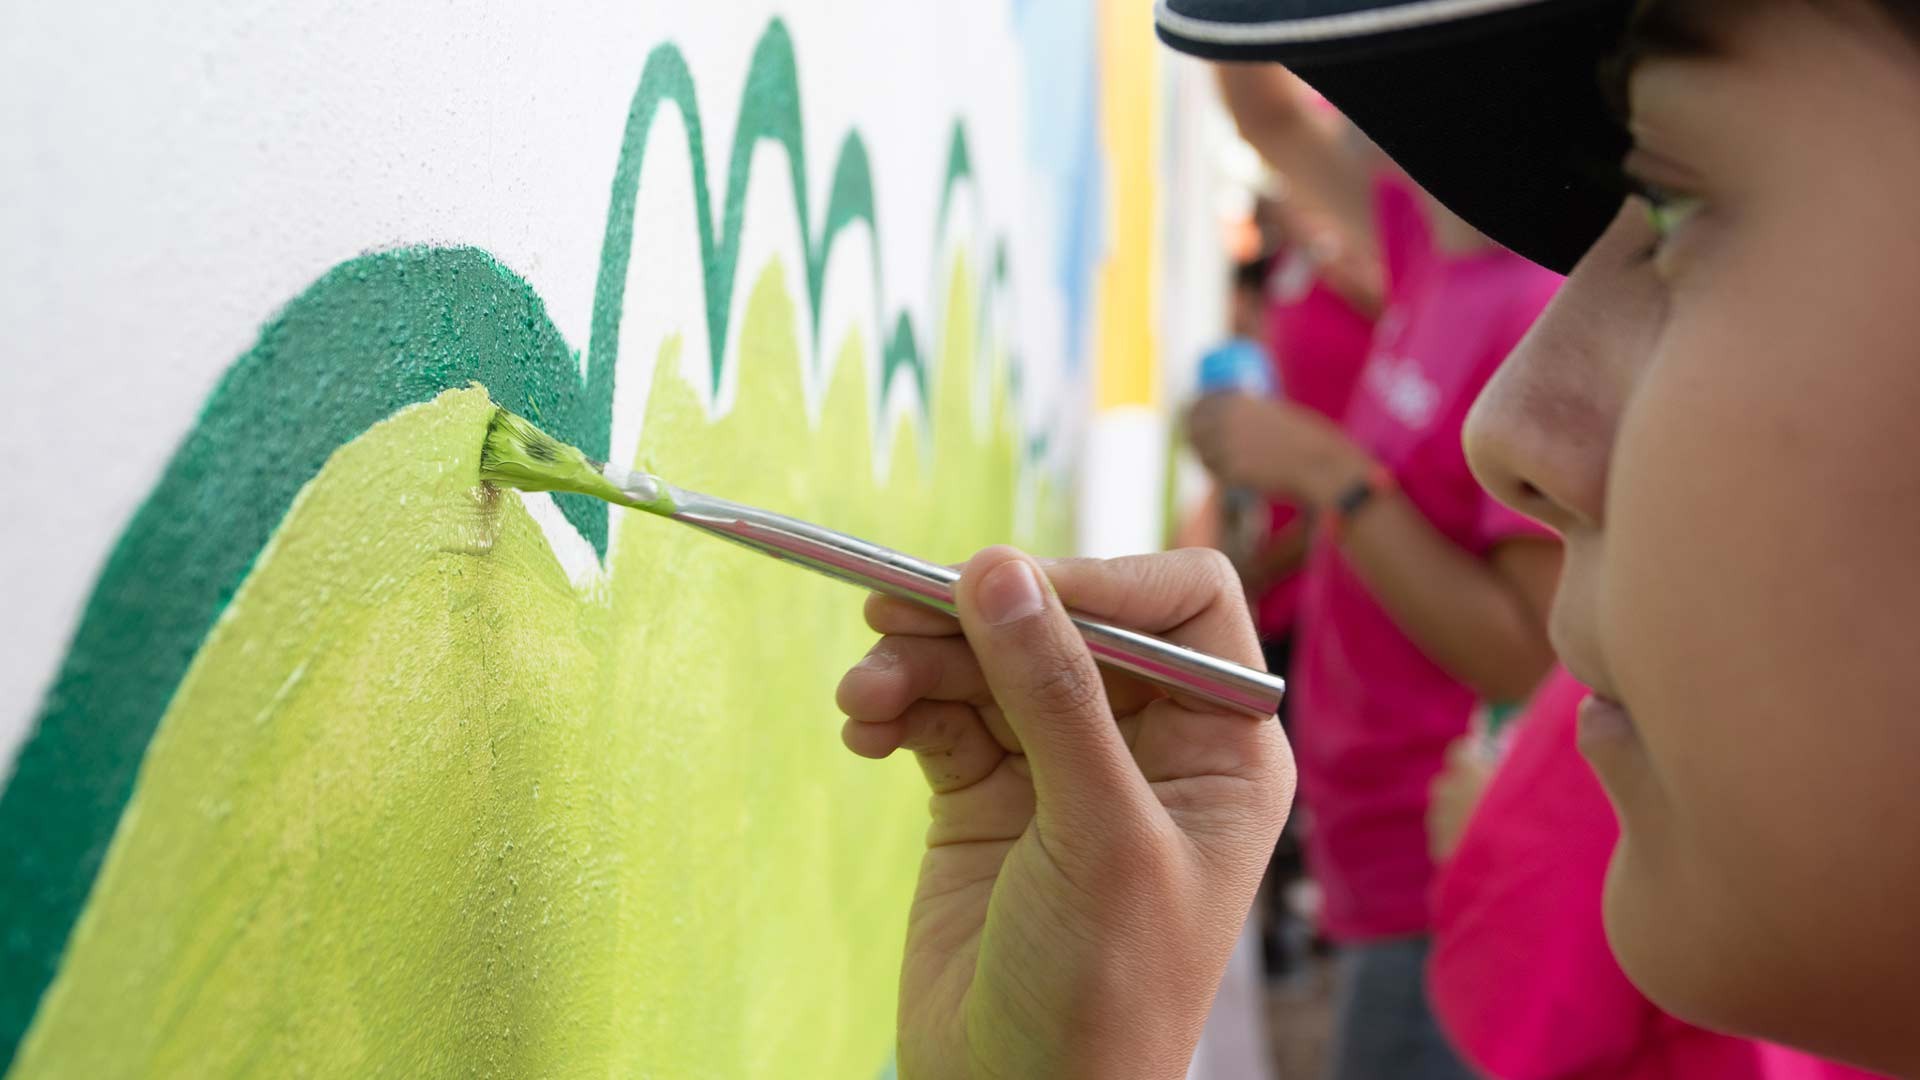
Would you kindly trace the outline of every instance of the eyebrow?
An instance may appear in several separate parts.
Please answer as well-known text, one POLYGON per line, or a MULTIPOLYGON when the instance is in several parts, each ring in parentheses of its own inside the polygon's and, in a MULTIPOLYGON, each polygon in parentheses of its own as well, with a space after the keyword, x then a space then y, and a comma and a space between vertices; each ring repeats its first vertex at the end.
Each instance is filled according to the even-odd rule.
POLYGON ((1727 7, 1713 0, 1642 0, 1632 15, 1618 48, 1601 62, 1599 77, 1604 95, 1617 120, 1625 127, 1630 117, 1629 85, 1634 71, 1645 61, 1657 59, 1697 59, 1715 56, 1722 51, 1720 42, 1711 30, 1713 9, 1727 7))

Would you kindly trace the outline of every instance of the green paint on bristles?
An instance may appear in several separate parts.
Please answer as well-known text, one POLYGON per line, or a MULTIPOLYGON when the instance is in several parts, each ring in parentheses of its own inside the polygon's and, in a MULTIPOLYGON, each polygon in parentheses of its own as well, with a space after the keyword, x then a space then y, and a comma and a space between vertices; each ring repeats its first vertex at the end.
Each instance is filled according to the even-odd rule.
POLYGON ((586 456, 582 451, 549 435, 524 418, 504 408, 496 407, 480 454, 479 473, 482 482, 531 492, 552 491, 579 493, 619 505, 660 514, 673 514, 675 507, 663 484, 658 498, 640 501, 604 476, 602 464, 586 456))

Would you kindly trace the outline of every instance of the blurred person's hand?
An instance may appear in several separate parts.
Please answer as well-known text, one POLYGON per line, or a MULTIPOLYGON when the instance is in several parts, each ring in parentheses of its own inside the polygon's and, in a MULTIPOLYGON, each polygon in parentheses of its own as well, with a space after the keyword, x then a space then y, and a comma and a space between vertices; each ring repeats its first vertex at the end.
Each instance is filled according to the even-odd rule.
POLYGON ((1475 809, 1490 783, 1497 768, 1497 761, 1487 747, 1484 736, 1479 732, 1473 732, 1454 741, 1448 748, 1444 768, 1432 784, 1427 822, 1430 855, 1436 864, 1446 862, 1457 849, 1475 809))
POLYGON ((1316 507, 1328 505, 1350 484, 1368 474, 1372 460, 1331 421, 1316 411, 1289 402, 1245 394, 1219 393, 1204 395, 1192 408, 1187 419, 1188 438, 1205 466, 1224 486, 1250 488, 1271 494, 1287 496, 1316 507))
POLYGON ((928 846, 909 920, 899 999, 899 1071, 904 1077, 1182 1077, 1291 800, 1295 772, 1280 725, 1248 719, 1097 667, 1062 605, 1258 668, 1261 658, 1236 577, 1223 557, 1206 551, 1041 564, 1010 548, 988 548, 969 561, 956 588, 958 620, 886 597, 869 599, 866 619, 883 637, 840 683, 837 700, 849 717, 842 737, 851 750, 876 759, 903 747, 914 751, 932 792, 928 846))
POLYGON ((1295 518, 1269 536, 1260 550, 1245 560, 1235 560, 1235 567, 1240 576, 1251 608, 1255 606, 1259 596, 1277 583, 1299 572, 1307 555, 1311 539, 1311 517, 1302 516, 1295 518))

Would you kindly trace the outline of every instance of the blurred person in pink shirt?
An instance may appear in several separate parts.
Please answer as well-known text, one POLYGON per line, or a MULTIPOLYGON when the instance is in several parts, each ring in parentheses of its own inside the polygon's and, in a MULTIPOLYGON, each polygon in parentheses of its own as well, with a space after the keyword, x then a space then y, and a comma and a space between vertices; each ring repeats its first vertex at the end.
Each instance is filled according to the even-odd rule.
MULTIPOLYGON (((1261 197, 1253 214, 1263 252, 1236 267, 1230 306, 1230 329, 1236 338, 1261 341, 1266 347, 1272 394, 1337 422, 1343 417, 1369 349, 1382 298, 1381 268, 1373 254, 1357 251, 1331 226, 1293 200, 1261 197)), ((1283 496, 1266 498, 1255 529, 1245 536, 1228 517, 1221 487, 1216 484, 1176 531, 1172 547, 1216 547, 1231 557, 1241 574, 1270 669, 1285 672, 1294 630, 1310 521, 1299 504, 1283 496)))
POLYGON ((1554 293, 1560 279, 1499 248, 1382 167, 1375 154, 1300 95, 1298 83, 1279 69, 1221 66, 1221 83, 1242 131, 1309 203, 1381 253, 1387 303, 1341 423, 1289 403, 1241 395, 1211 395, 1196 405, 1188 424, 1194 447, 1220 482, 1291 498, 1318 519, 1304 574, 1290 705, 1310 866, 1322 894, 1321 929, 1340 947, 1331 1070, 1334 1080, 1453 1078, 1467 1075, 1433 1022, 1423 993, 1432 869, 1425 830, 1430 785, 1479 700, 1511 701, 1525 698, 1552 664, 1544 618, 1559 567, 1559 543, 1547 530, 1490 499, 1468 470, 1460 436, 1468 406, 1554 293))
MULTIPOLYGON (((1270 208, 1283 240, 1270 257, 1264 279, 1264 329, 1281 397, 1337 422, 1343 419, 1369 350, 1382 299, 1379 261, 1369 253, 1356 252, 1339 233, 1294 203, 1279 201, 1270 208)), ((1286 671, 1299 605, 1310 518, 1292 499, 1270 498, 1268 556, 1250 566, 1249 591, 1258 630, 1274 671, 1286 671)))
POLYGON ((1786 1049, 1708 1031, 1675 1018, 1657 1007, 1629 982, 1607 945, 1601 910, 1604 877, 1619 835, 1618 823, 1597 779, 1578 753, 1577 708, 1589 691, 1561 668, 1555 670, 1496 749, 1483 732, 1458 741, 1435 788, 1430 823, 1434 856, 1440 867, 1433 898, 1433 941, 1428 970, 1429 997, 1446 1036, 1475 1068, 1499 1080, 1868 1080, 1872 1075, 1786 1049))
MULTIPOLYGON (((1234 333, 1266 342, 1274 396, 1336 422, 1342 420, 1369 352, 1381 295, 1383 271, 1375 254, 1358 251, 1327 223, 1292 200, 1262 199, 1256 205, 1255 216, 1269 254, 1241 266, 1236 276, 1233 310, 1234 333)), ((1174 546, 1214 546, 1231 557, 1244 585, 1269 670, 1288 672, 1293 648, 1302 631, 1298 621, 1312 522, 1311 511, 1283 493, 1264 493, 1252 531, 1245 528, 1218 484, 1175 537, 1174 546)), ((1262 940, 1265 968, 1271 978, 1300 972, 1314 931, 1288 901, 1305 872, 1300 830, 1290 827, 1276 847, 1262 891, 1262 940)), ((1289 709, 1283 700, 1279 719, 1288 724, 1289 709)))

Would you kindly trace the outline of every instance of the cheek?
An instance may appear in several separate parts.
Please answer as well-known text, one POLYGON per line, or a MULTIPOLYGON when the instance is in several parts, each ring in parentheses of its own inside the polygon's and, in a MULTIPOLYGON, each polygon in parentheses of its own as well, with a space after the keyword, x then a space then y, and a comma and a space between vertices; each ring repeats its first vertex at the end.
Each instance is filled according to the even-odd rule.
POLYGON ((1620 802, 1626 839, 1609 896, 1610 919, 1622 941, 1623 960, 1646 951, 1681 1012, 1737 1027, 1788 1022, 1807 996, 1840 989, 1835 972, 1906 988, 1906 1006, 1920 1002, 1920 981, 1892 959, 1920 951, 1920 840, 1920 574, 1920 362, 1915 300, 1901 305, 1841 271, 1832 296, 1816 295, 1813 275, 1727 275, 1718 295, 1695 295, 1670 321, 1619 426, 1610 478, 1598 626, 1614 677, 1640 728, 1651 794, 1620 802), (1877 918, 1859 902, 1868 882, 1899 899, 1877 918))

